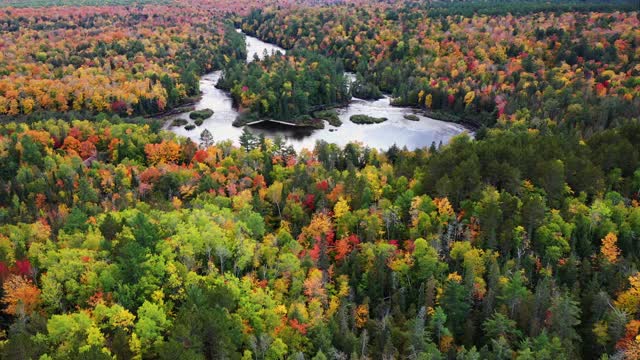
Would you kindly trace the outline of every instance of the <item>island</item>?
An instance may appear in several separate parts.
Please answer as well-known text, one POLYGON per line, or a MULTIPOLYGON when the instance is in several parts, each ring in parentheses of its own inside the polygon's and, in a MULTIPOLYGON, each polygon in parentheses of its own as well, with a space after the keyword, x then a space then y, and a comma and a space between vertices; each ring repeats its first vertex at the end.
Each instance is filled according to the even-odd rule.
POLYGON ((386 117, 374 117, 367 115, 361 114, 357 114, 350 117, 350 121, 357 124, 373 124, 380 123, 384 122, 388 120, 386 117))
POLYGON ((286 57, 277 54, 268 56, 263 61, 247 63, 237 62, 228 66, 216 86, 230 92, 233 102, 240 114, 234 121, 234 126, 251 125, 266 121, 275 121, 287 125, 324 128, 324 120, 335 126, 339 126, 340 120, 332 108, 348 104, 350 97, 344 75, 344 69, 340 61, 336 61, 316 53, 303 50, 295 50, 287 53, 286 57))
POLYGON ((204 121, 205 120, 211 117, 214 113, 214 111, 208 108, 200 110, 198 110, 194 111, 189 114, 189 118, 193 120, 197 126, 201 126, 204 121))

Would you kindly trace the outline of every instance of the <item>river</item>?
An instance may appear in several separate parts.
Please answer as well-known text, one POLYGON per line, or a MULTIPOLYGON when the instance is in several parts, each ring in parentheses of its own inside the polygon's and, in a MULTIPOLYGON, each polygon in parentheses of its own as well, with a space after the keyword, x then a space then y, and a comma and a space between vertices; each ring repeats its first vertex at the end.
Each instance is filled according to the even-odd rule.
MULTIPOLYGON (((372 101, 353 98, 350 105, 336 109, 343 124, 338 128, 325 123, 325 128, 316 130, 292 127, 270 123, 262 123, 249 128, 255 135, 264 134, 268 139, 280 135, 298 151, 304 148, 312 149, 318 139, 343 146, 350 142, 360 142, 370 147, 381 149, 386 149, 394 144, 411 149, 429 146, 433 143, 446 142, 452 137, 468 130, 460 125, 432 119, 416 113, 412 108, 390 106, 390 97, 386 96, 382 99, 372 101), (350 115, 364 114, 376 117, 387 117, 387 121, 377 124, 354 124, 349 120, 350 115), (414 114, 419 117, 420 121, 413 121, 403 118, 408 114, 414 114)), ((176 128, 169 125, 176 118, 184 119, 191 123, 188 112, 175 115, 167 121, 165 128, 179 135, 191 138, 194 142, 199 142, 200 133, 206 128, 210 131, 215 141, 232 140, 237 144, 242 130, 231 125, 238 113, 232 106, 232 100, 228 93, 214 87, 221 75, 221 70, 202 76, 200 83, 202 97, 195 105, 196 110, 210 108, 215 113, 201 125, 190 131, 181 126, 176 128)), ((255 56, 262 60, 264 55, 279 51, 285 53, 284 49, 272 44, 266 43, 254 37, 246 36, 247 52, 247 62, 253 61, 255 56)), ((353 78, 352 74, 347 74, 348 78, 353 78)))

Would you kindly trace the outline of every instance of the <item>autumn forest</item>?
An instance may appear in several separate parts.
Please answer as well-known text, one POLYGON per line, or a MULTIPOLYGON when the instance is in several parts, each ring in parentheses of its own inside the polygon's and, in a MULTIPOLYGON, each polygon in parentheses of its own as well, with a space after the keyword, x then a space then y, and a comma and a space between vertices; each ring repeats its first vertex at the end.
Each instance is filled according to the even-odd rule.
POLYGON ((637 1, 553 0, 374 1, 360 0, 0 0, 0 359, 122 359, 363 360, 367 359, 458 360, 640 359, 640 9, 637 1), (367 138, 341 146, 316 136, 313 147, 294 147, 299 138, 323 130, 342 134, 349 129, 398 129, 430 132, 437 141, 422 146, 398 136, 389 147, 371 146, 367 138), (250 53, 249 38, 279 47, 279 52, 250 53), (219 122, 238 130, 231 135, 220 131, 219 122), (446 137, 435 129, 461 129, 446 137), (273 130, 268 123, 277 122, 288 130, 273 130), (397 114, 390 119, 366 110, 397 114), (176 133, 175 126, 189 132, 189 137, 176 133), (365 109, 351 117, 348 109, 365 109))

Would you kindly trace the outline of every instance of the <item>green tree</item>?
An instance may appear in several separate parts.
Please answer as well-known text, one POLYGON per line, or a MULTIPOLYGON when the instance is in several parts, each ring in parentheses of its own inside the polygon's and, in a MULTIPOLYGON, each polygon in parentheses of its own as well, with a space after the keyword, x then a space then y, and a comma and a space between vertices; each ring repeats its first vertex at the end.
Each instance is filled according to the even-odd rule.
POLYGON ((244 127, 243 128, 242 133, 239 139, 240 145, 243 149, 248 152, 254 149, 258 146, 258 142, 256 136, 251 132, 247 126, 246 126, 244 127))
POLYGON ((140 342, 140 350, 146 353, 152 353, 152 347, 161 345, 164 340, 163 334, 169 327, 171 322, 167 317, 165 310, 160 306, 154 303, 147 301, 145 301, 137 312, 137 320, 134 329, 134 334, 140 342))
POLYGON ((529 293, 525 285, 525 280, 524 276, 521 271, 516 271, 509 280, 503 287, 499 298, 506 303, 509 309, 511 317, 513 317, 520 304, 525 300, 529 293))

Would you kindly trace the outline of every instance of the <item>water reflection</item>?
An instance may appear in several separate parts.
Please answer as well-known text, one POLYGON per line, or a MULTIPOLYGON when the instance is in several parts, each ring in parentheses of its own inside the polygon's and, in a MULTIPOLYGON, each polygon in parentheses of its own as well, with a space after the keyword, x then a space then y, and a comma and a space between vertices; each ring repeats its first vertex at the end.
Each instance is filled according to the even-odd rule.
MULTIPOLYGON (((304 148, 312 149, 318 139, 343 146, 350 142, 360 142, 374 148, 385 149, 394 144, 411 149, 429 146, 433 143, 446 142, 452 137, 467 130, 460 125, 439 121, 417 114, 419 121, 406 120, 403 115, 415 113, 413 109, 409 108, 391 106, 389 96, 382 99, 371 101, 354 98, 347 107, 336 109, 343 124, 340 128, 326 124, 325 129, 315 130, 304 128, 294 128, 279 124, 263 123, 249 128, 256 135, 263 134, 267 137, 272 138, 278 135, 282 136, 297 150, 304 148), (388 121, 378 124, 357 125, 349 121, 350 115, 364 114, 376 117, 387 117, 388 121)), ((215 85, 222 74, 219 70, 202 77, 200 83, 202 98, 195 106, 197 110, 211 108, 215 114, 194 130, 189 131, 181 127, 170 127, 172 120, 178 118, 184 119, 192 123, 187 113, 178 114, 168 121, 165 127, 177 134, 198 142, 201 133, 205 128, 210 131, 215 141, 232 140, 237 145, 242 129, 231 126, 238 113, 232 106, 232 101, 228 93, 216 88, 215 85)), ((275 45, 266 43, 256 38, 247 36, 248 62, 252 61, 255 55, 260 58, 275 51, 285 52, 285 50, 275 45)), ((354 79, 353 74, 347 74, 348 79, 354 79)))

